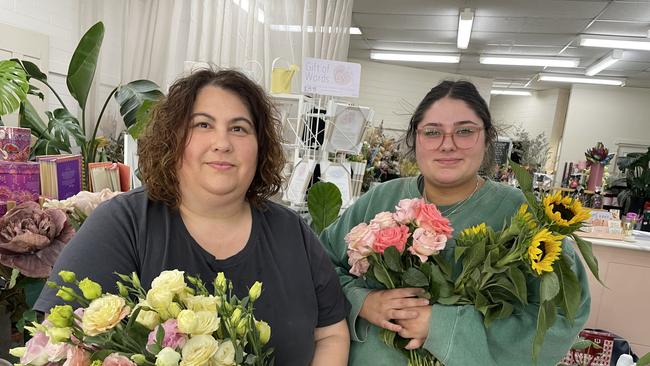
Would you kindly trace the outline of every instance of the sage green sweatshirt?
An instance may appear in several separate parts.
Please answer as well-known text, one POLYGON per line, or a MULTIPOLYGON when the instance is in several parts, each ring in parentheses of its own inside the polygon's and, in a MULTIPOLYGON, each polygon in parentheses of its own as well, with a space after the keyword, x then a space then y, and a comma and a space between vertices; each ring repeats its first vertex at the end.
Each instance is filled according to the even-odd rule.
MULTIPOLYGON (((482 315, 471 305, 456 306, 432 305, 429 333, 423 348, 428 350, 446 366, 513 366, 532 365, 532 345, 535 332, 539 301, 537 297, 539 282, 531 276, 527 279, 530 296, 528 305, 516 308, 510 317, 493 322, 487 329, 484 325, 482 315)), ((359 316, 360 309, 366 297, 372 289, 365 280, 350 274, 344 236, 357 224, 370 221, 378 212, 393 211, 401 198, 421 198, 422 178, 410 177, 385 182, 374 187, 344 212, 341 217, 323 232, 320 238, 335 267, 345 294, 351 305, 351 310, 348 319, 352 341, 348 365, 407 365, 407 360, 400 352, 384 344, 378 336, 380 329, 359 316)), ((516 212, 525 199, 521 191, 512 187, 491 181, 487 181, 479 190, 449 217, 456 235, 466 228, 484 222, 496 230, 500 230, 516 212)), ((554 325, 547 333, 537 364, 541 366, 554 365, 562 359, 576 339, 588 317, 590 306, 590 297, 586 272, 572 246, 566 240, 562 248, 572 261, 572 268, 576 273, 582 289, 582 296, 575 320, 572 325, 560 312, 554 325)), ((451 261, 455 241, 451 238, 442 254, 451 261)), ((442 212, 452 207, 439 206, 442 212)))

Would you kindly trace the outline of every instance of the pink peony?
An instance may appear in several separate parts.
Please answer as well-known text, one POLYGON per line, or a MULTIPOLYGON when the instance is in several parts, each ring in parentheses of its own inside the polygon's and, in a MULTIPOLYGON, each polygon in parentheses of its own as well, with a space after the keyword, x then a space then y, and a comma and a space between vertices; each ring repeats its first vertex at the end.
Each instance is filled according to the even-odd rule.
POLYGON ((136 366, 136 364, 128 358, 117 353, 112 353, 103 360, 102 365, 103 366, 136 366))
POLYGON ((421 206, 416 218, 416 223, 419 227, 431 232, 444 235, 450 238, 453 230, 448 219, 443 216, 434 204, 425 204, 421 206))
MULTIPOLYGON (((162 343, 162 348, 169 347, 175 349, 182 348, 189 337, 185 334, 180 332, 178 328, 176 319, 169 319, 162 324, 165 334, 162 343)), ((155 344, 158 328, 160 325, 155 328, 149 333, 147 345, 155 344)))
POLYGON ((91 363, 91 354, 82 348, 78 347, 70 347, 67 354, 67 358, 63 366, 89 366, 91 363))
POLYGON ((396 211, 393 215, 394 220, 401 224, 407 224, 413 222, 416 218, 422 205, 424 205, 424 199, 403 199, 399 201, 397 207, 395 205, 396 211))
POLYGON ((413 234, 413 245, 407 249, 408 251, 419 258, 423 262, 427 261, 428 257, 439 253, 446 246, 447 236, 440 234, 431 233, 421 228, 417 228, 413 234))
POLYGON ((0 220, 0 264, 17 269, 25 276, 37 278, 47 278, 59 254, 75 232, 71 225, 67 221, 66 213, 58 209, 42 209, 37 202, 23 202, 8 212, 0 220))
POLYGON ((345 240, 348 245, 349 249, 359 252, 363 257, 370 255, 372 252, 372 245, 375 240, 375 234, 371 228, 365 223, 361 223, 353 228, 345 237, 345 240))
POLYGON ((410 234, 407 226, 401 225, 394 227, 386 228, 379 230, 376 234, 376 239, 373 245, 373 251, 379 253, 383 253, 386 248, 393 246, 397 248, 400 253, 404 251, 407 240, 410 234))
POLYGON ((376 214, 374 218, 370 221, 371 226, 372 226, 376 225, 379 229, 389 228, 391 227, 395 227, 399 224, 393 219, 393 214, 389 212, 381 212, 377 214, 376 214))

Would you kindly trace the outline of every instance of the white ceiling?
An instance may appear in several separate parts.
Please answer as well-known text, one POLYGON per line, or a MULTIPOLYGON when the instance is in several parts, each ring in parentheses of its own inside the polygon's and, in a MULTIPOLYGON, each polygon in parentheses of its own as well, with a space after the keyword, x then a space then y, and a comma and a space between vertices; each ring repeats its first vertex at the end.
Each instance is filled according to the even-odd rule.
MULTIPOLYGON (((584 75, 585 68, 608 53, 610 49, 578 46, 577 37, 582 34, 641 37, 648 37, 650 33, 650 0, 616 1, 575 0, 571 1, 553 0, 469 0, 463 1, 443 0, 354 0, 352 25, 360 28, 364 34, 350 36, 349 58, 369 59, 370 50, 381 50, 447 53, 461 53, 460 64, 442 64, 389 61, 393 64, 474 76, 494 78, 495 86, 521 88, 540 72, 565 73, 584 75), (507 55, 563 56, 580 58, 579 68, 567 68, 485 65, 479 63, 479 55, 483 53, 507 55), (459 12, 465 7, 473 8, 475 15, 469 46, 466 50, 457 50, 456 41, 459 12)), ((650 88, 650 51, 624 50, 623 59, 596 75, 628 78, 625 86, 650 88)), ((534 81, 528 87, 540 89, 569 85, 534 81)))

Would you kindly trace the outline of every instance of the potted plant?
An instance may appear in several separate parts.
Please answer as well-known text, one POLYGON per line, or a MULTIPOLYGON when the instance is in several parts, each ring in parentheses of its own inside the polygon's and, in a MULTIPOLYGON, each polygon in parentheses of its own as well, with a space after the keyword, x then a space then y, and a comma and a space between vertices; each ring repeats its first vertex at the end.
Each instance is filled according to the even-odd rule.
POLYGON ((623 208, 623 212, 634 212, 639 213, 643 208, 645 201, 650 200, 650 146, 646 153, 631 153, 624 157, 618 159, 617 164, 618 168, 625 173, 626 189, 620 192, 618 196, 619 203, 623 208))
POLYGON ((37 140, 32 149, 32 155, 72 153, 73 140, 80 149, 86 171, 84 187, 88 188, 87 163, 97 161, 100 140, 97 136, 98 129, 107 106, 113 96, 117 102, 127 130, 135 137, 144 128, 151 105, 163 96, 157 85, 150 80, 138 80, 116 86, 107 97, 99 114, 95 120, 92 132, 86 130, 86 121, 93 117, 87 115, 87 99, 93 80, 104 35, 104 26, 102 22, 98 22, 83 35, 76 48, 69 65, 66 80, 67 88, 81 109, 80 116, 76 116, 63 101, 58 93, 49 83, 46 75, 32 62, 16 59, 0 61, 0 116, 19 110, 19 126, 30 128, 37 140), (47 122, 42 118, 26 97, 29 93, 43 99, 43 94, 38 87, 39 83, 50 89, 59 102, 60 108, 46 112, 47 122))

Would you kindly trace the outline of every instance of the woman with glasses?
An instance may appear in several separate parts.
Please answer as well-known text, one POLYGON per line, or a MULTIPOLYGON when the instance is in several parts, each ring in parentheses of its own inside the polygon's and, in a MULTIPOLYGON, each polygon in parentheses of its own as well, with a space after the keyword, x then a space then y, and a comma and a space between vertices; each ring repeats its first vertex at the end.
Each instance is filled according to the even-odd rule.
MULTIPOLYGON (((349 365, 406 365, 407 361, 399 351, 384 344, 378 335, 382 327, 410 340, 406 349, 425 348, 446 366, 463 365, 481 365, 518 366, 530 364, 539 306, 534 299, 529 299, 529 305, 516 309, 508 318, 496 321, 488 328, 484 327, 482 316, 472 305, 448 306, 429 304, 428 300, 417 297, 420 289, 409 288, 386 290, 373 288, 364 279, 351 275, 344 237, 357 224, 370 221, 378 212, 393 211, 400 199, 421 197, 427 202, 436 204, 444 216, 450 220, 456 234, 466 228, 483 223, 499 231, 526 199, 518 189, 482 178, 479 174, 481 167, 493 167, 493 145, 497 135, 487 105, 472 83, 464 81, 444 81, 429 91, 420 103, 411 118, 406 137, 407 146, 414 155, 422 175, 393 180, 378 185, 362 196, 333 224, 323 232, 320 238, 335 266, 345 293, 352 306, 348 319, 352 341, 349 360, 349 365)), ((587 318, 589 310, 589 295, 587 278, 580 262, 574 257, 574 269, 581 282, 583 299, 574 323, 559 319, 547 334, 537 365, 555 365, 568 351, 587 318)), ((454 240, 450 239, 442 253, 448 261, 452 261, 454 240)))

